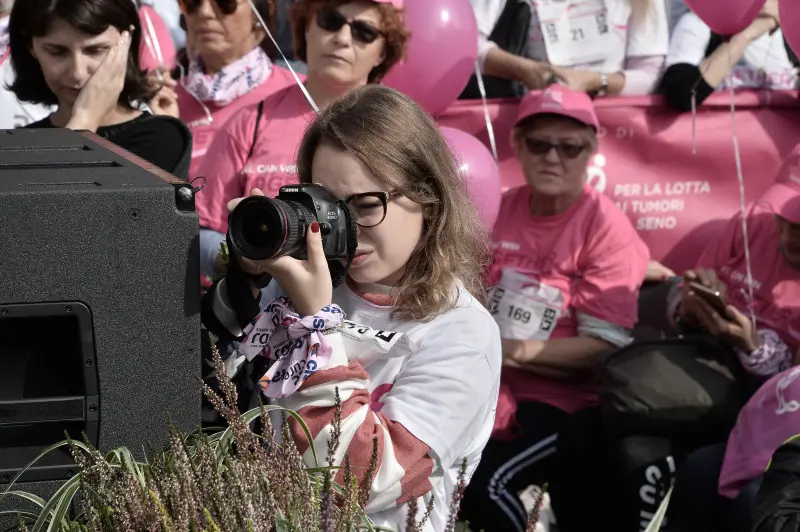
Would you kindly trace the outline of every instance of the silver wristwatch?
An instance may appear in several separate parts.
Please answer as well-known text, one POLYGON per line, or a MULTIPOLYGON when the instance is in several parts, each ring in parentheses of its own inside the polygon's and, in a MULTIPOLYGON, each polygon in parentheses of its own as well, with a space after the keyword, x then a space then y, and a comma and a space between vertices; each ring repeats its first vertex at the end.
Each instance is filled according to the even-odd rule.
POLYGON ((598 96, 604 96, 607 94, 608 84, 608 78, 607 74, 601 72, 600 77, 601 81, 601 85, 597 93, 598 96))

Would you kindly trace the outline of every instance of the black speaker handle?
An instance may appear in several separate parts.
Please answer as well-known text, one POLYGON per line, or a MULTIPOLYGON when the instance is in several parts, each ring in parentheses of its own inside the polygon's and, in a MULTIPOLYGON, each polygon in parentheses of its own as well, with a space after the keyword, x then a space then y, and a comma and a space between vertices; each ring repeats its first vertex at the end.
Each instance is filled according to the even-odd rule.
POLYGON ((71 397, 37 398, 9 401, 0 401, 0 426, 27 425, 58 422, 69 422, 86 421, 88 417, 95 417, 98 408, 96 404, 89 405, 93 410, 92 416, 87 413, 87 396, 72 396, 71 397))

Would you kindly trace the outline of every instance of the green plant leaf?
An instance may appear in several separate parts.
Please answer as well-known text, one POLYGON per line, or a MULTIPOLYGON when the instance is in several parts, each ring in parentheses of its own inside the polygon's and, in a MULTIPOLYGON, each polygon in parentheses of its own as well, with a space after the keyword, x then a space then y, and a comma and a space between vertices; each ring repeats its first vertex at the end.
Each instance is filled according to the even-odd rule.
POLYGON ((59 530, 63 527, 68 527, 68 524, 64 520, 70 508, 73 499, 80 486, 80 482, 76 482, 67 489, 59 499, 58 503, 53 510, 53 517, 48 526, 47 532, 55 532, 59 530))
POLYGON ((25 492, 19 491, 10 491, 3 494, 10 496, 16 496, 26 500, 36 505, 40 508, 44 508, 46 501, 43 499, 33 494, 25 492))
POLYGON ((87 451, 89 451, 89 447, 78 440, 71 440, 67 439, 49 446, 43 450, 12 479, 10 483, 2 493, 0 493, 0 502, 5 497, 7 493, 11 491, 12 486, 32 467, 42 458, 53 451, 60 448, 71 444, 87 451))
MULTIPOLYGON (((51 499, 46 503, 33 527, 32 532, 41 532, 51 518, 55 508, 64 503, 61 499, 65 499, 68 507, 71 503, 75 493, 78 490, 72 490, 72 486, 79 486, 82 472, 70 479, 58 489, 51 499)), ((48 527, 48 531, 53 529, 48 527)))
MULTIPOLYGON (((306 436, 311 451, 315 466, 319 468, 319 462, 315 447, 313 438, 307 425, 300 415, 296 412, 290 409, 277 405, 264 405, 265 411, 269 412, 274 410, 285 411, 290 416, 294 418, 298 423, 306 436)), ((245 415, 251 414, 255 415, 254 419, 260 415, 260 408, 254 408, 246 413, 245 415)))
POLYGON ((114 460, 106 460, 112 464, 118 464, 135 477, 138 481, 140 486, 143 490, 146 489, 146 482, 142 467, 146 464, 141 464, 134 459, 130 450, 124 447, 120 447, 109 452, 108 454, 114 458, 114 460))
POLYGON ((276 532, 290 532, 291 528, 290 529, 290 524, 286 519, 283 513, 279 509, 277 514, 275 526, 276 528, 276 532))
POLYGON ((33 522, 38 518, 38 514, 26 511, 20 510, 7 510, 3 511, 0 511, 0 516, 20 517, 24 518, 33 522))

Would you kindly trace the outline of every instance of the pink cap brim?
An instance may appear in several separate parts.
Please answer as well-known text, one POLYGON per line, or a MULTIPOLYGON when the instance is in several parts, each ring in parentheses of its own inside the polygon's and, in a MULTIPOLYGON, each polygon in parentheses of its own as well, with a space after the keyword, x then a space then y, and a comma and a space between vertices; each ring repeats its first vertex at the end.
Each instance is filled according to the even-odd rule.
POLYGON ((793 224, 800 224, 800 196, 796 188, 789 186, 785 183, 773 183, 758 199, 755 203, 768 206, 774 214, 780 216, 793 224))
POLYGON ((403 7, 404 0, 372 0, 373 2, 380 3, 387 3, 392 5, 397 9, 402 9, 403 7))
POLYGON ((535 112, 531 112, 525 113, 521 112, 515 123, 516 126, 525 119, 532 116, 547 115, 554 115, 567 117, 591 127, 596 131, 599 129, 599 124, 595 114, 584 110, 554 109, 540 109, 535 112))

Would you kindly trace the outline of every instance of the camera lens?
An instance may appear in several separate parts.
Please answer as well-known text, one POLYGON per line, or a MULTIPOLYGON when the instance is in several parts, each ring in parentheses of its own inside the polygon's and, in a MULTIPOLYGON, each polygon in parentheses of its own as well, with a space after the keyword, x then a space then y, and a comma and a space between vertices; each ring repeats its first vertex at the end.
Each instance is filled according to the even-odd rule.
POLYGON ((298 203, 269 198, 262 196, 251 196, 241 201, 229 216, 229 234, 232 246, 237 254, 255 260, 260 260, 294 254, 301 249, 305 249, 305 226, 315 219, 307 209, 298 203))
POLYGON ((250 246, 260 248, 265 248, 270 247, 270 230, 271 226, 274 233, 275 229, 280 230, 280 226, 276 227, 273 222, 263 215, 263 213, 255 210, 248 212, 242 223, 243 227, 243 232, 242 236, 244 241, 250 246))

